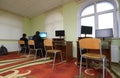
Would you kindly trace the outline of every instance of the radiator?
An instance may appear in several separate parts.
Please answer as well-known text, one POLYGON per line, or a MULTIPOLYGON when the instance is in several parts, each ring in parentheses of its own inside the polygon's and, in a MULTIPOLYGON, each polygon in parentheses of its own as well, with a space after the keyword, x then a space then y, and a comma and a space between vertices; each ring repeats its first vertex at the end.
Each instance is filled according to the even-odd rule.
POLYGON ((112 62, 119 63, 119 46, 115 45, 111 45, 111 60, 112 62))

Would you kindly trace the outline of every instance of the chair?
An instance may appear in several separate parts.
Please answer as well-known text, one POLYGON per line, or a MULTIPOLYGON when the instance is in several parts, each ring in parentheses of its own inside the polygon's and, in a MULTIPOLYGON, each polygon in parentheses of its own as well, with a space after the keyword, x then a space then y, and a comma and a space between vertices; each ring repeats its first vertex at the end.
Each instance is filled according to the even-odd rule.
POLYGON ((54 54, 54 56, 53 60, 54 58, 53 63, 53 67, 54 69, 56 58, 56 54, 59 53, 60 53, 61 58, 61 62, 63 60, 62 56, 62 52, 63 51, 59 50, 53 48, 53 43, 52 39, 45 39, 44 42, 44 46, 46 53, 45 57, 47 58, 47 54, 49 53, 54 54))
POLYGON ((18 52, 19 55, 21 51, 24 51, 25 54, 27 50, 27 46, 25 46, 25 42, 23 40, 19 40, 18 42, 20 50, 18 52))
POLYGON ((30 52, 34 50, 35 50, 35 51, 34 59, 36 59, 38 51, 40 50, 40 51, 43 58, 43 53, 42 48, 37 48, 36 49, 34 40, 29 40, 28 42, 29 50, 29 54, 30 56, 30 52))
MULTIPOLYGON (((103 77, 101 78, 105 78, 105 66, 106 56, 102 54, 101 44, 101 40, 96 38, 83 38, 85 39, 80 39, 79 41, 80 55, 81 55, 80 62, 80 77, 81 77, 82 63, 82 58, 87 58, 85 59, 89 58, 88 59, 98 60, 102 60, 103 64, 103 77), (82 49, 86 49, 87 51, 91 49, 94 50, 98 50, 99 52, 100 53, 95 53, 95 51, 89 53, 89 52, 82 54, 82 49)), ((87 68, 87 65, 86 66, 87 68)))

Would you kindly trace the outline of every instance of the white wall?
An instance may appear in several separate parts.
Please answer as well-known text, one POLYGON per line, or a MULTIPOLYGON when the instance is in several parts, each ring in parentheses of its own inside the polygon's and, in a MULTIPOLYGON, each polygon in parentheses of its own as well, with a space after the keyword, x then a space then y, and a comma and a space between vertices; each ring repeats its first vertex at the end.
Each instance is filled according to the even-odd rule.
POLYGON ((21 36, 22 36, 23 32, 23 28, 24 22, 23 17, 10 13, 3 11, 0 10, 0 46, 3 45, 6 47, 7 47, 8 51, 17 51, 18 50, 18 46, 17 39, 18 41, 21 36))
POLYGON ((10 40, 8 39, 14 40, 18 40, 21 36, 21 35, 23 32, 23 23, 22 19, 18 16, 8 13, 4 12, 0 12, 0 39, 5 39, 10 40))

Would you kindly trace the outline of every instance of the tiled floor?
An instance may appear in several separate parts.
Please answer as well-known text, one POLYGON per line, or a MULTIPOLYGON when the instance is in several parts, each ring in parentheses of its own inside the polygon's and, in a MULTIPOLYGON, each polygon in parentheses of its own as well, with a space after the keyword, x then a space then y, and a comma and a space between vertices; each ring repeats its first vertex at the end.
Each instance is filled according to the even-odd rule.
POLYGON ((116 73, 114 74, 117 74, 119 77, 117 78, 120 78, 120 68, 120 64, 116 63, 112 63, 112 71, 116 73))

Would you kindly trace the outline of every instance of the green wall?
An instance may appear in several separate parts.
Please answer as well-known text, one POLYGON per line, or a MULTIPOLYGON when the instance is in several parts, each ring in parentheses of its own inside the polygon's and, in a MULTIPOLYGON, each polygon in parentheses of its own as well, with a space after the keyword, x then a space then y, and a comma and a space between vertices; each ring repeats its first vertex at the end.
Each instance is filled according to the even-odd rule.
POLYGON ((34 35, 36 31, 45 31, 45 15, 46 17, 45 13, 44 13, 40 15, 31 19, 31 26, 32 24, 31 31, 31 35, 34 35))
POLYGON ((30 28, 32 28, 31 21, 29 18, 25 18, 23 19, 24 23, 23 28, 24 33, 28 34, 26 35, 28 36, 32 35, 31 34, 32 29, 30 28))
POLYGON ((76 57, 77 53, 77 48, 76 47, 77 43, 76 45, 77 37, 77 14, 78 10, 77 6, 75 2, 72 2, 63 6, 63 16, 64 26, 63 24, 66 34, 65 39, 69 41, 73 41, 73 56, 76 57))

